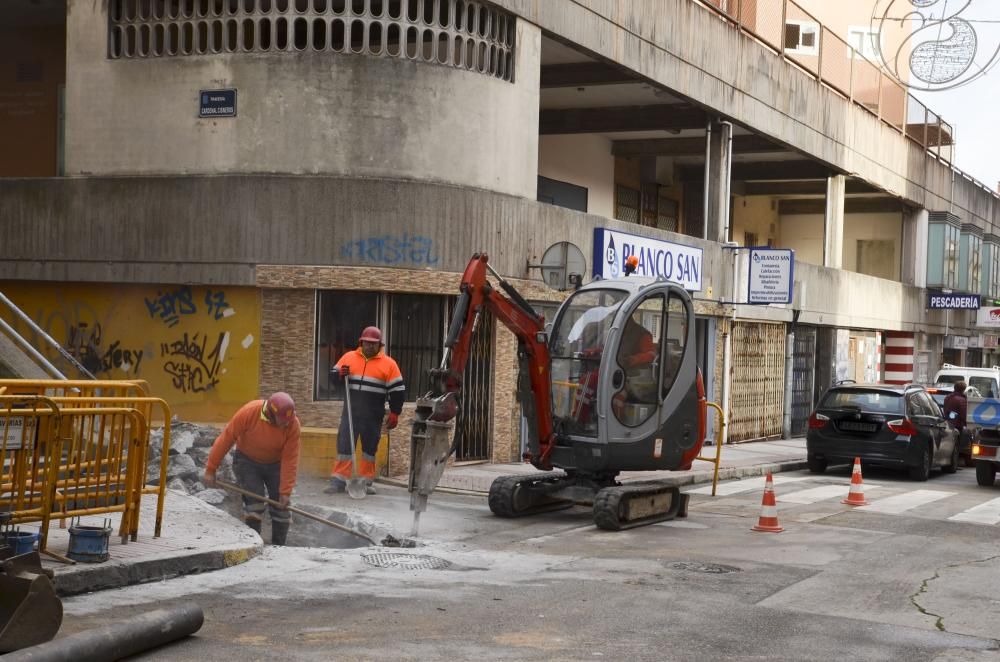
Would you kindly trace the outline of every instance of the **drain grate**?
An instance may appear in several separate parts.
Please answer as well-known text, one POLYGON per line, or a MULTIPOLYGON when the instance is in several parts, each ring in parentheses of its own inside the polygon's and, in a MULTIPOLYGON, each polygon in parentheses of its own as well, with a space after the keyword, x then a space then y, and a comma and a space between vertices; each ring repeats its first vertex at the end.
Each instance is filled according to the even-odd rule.
POLYGON ((676 562, 668 565, 673 569, 690 571, 711 574, 724 574, 736 572, 742 572, 741 568, 721 564, 694 562, 676 562))
POLYGON ((428 555, 395 553, 373 553, 362 555, 363 560, 368 564, 375 567, 409 569, 442 569, 451 566, 451 562, 445 559, 428 555))

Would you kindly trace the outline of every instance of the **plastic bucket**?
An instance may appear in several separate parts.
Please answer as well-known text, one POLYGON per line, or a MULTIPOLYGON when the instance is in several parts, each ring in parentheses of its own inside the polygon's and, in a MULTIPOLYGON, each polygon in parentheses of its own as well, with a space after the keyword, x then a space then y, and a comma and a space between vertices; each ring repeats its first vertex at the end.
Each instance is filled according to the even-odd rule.
POLYGON ((0 533, 0 543, 8 545, 12 548, 14 555, 26 554, 32 552, 39 538, 38 532, 22 531, 9 531, 4 533, 0 533))
POLYGON ((67 557, 78 562, 95 563, 107 561, 109 557, 108 546, 111 528, 106 526, 90 526, 76 525, 69 528, 70 539, 67 557))

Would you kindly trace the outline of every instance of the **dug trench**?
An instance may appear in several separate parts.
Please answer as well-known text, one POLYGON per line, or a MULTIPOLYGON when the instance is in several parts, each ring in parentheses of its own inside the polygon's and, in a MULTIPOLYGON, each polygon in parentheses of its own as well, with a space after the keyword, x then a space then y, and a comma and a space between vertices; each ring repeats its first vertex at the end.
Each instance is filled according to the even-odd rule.
MULTIPOLYGON (((242 523, 243 518, 242 496, 220 488, 206 488, 201 480, 211 446, 220 432, 216 427, 198 425, 174 419, 171 424, 171 440, 167 470, 167 488, 198 498, 230 515, 242 523)), ((387 527, 369 518, 341 510, 310 504, 297 503, 293 494, 293 507, 344 526, 357 533, 352 534, 295 513, 292 514, 292 522, 286 542, 287 546, 344 549, 369 547, 373 545, 372 540, 381 541, 392 536, 387 527)), ((161 429, 151 433, 150 456, 147 474, 147 485, 159 485, 163 434, 161 429)), ((224 458, 217 472, 218 480, 234 484, 236 480, 232 470, 232 453, 224 458)), ((265 510, 261 536, 266 545, 271 541, 270 518, 265 510)))

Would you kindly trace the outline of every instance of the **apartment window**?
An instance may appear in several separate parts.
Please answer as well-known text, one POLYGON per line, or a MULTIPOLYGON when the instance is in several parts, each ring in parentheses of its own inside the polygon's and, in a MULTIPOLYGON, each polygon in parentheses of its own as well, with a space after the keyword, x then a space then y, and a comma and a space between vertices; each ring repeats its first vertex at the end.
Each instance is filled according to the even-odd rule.
POLYGON ((648 195, 643 191, 620 185, 615 186, 615 208, 614 217, 618 220, 657 228, 673 232, 679 232, 679 206, 677 202, 661 194, 657 185, 651 184, 651 189, 648 195))
POLYGON ((391 355, 397 361, 406 384, 406 401, 413 401, 430 391, 429 371, 440 364, 444 342, 446 311, 448 297, 432 295, 408 294, 399 294, 390 296, 389 350, 391 355))
POLYGON ((864 58, 873 62, 878 62, 881 57, 881 51, 880 36, 878 32, 866 27, 849 27, 847 42, 852 47, 848 49, 847 57, 864 58))
POLYGON ((316 384, 315 399, 320 400, 343 399, 342 391, 337 382, 331 382, 329 375, 330 370, 344 353, 358 346, 358 340, 364 328, 371 325, 379 326, 380 295, 376 292, 321 291, 319 295, 318 307, 316 373, 316 384))
POLYGON ((785 27, 785 52, 795 54, 816 56, 819 52, 819 26, 816 22, 788 20, 785 27))
POLYGON ((992 270, 990 275, 988 295, 994 299, 1000 297, 1000 246, 993 244, 991 250, 991 256, 992 270))
POLYGON ((948 225, 945 230, 944 280, 944 286, 951 288, 957 288, 958 284, 958 272, 960 245, 960 228, 948 225))

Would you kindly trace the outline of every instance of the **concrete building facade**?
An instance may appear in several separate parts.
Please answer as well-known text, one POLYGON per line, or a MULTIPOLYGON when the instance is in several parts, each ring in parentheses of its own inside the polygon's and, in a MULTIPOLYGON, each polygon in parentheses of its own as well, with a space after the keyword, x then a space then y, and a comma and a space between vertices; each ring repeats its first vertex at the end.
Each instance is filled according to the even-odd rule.
MULTIPOLYGON (((723 2, 637 0, 628 3, 510 0, 11 0, 9 30, 40 37, 12 47, 14 67, 0 72, 0 232, 8 249, 0 268, 0 288, 100 377, 144 377, 184 418, 223 422, 243 400, 280 389, 292 393, 320 457, 340 416, 340 398, 328 370, 368 324, 380 325, 409 385, 402 429, 387 440, 387 472, 398 475, 408 464, 408 419, 437 362, 461 273, 473 252, 488 252, 495 267, 550 316, 567 292, 546 285, 537 266, 553 244, 572 242, 585 257, 584 280, 618 267, 593 259, 608 236, 623 237, 653 274, 664 251, 696 255, 697 351, 712 399, 726 404, 732 442, 800 433, 817 397, 836 379, 926 381, 944 358, 992 364, 998 336, 976 326, 976 311, 928 309, 929 290, 977 293, 990 301, 1000 293, 1000 207, 997 194, 956 170, 949 161, 954 131, 904 93, 863 92, 872 64, 830 38, 818 40, 815 53, 788 53, 793 30, 767 28, 764 15, 735 15, 723 2), (793 301, 769 306, 746 304, 747 249, 756 245, 795 251, 793 301), (911 347, 908 372, 884 356, 911 347)), ((501 325, 483 325, 470 364, 462 461, 513 462, 519 457, 522 421, 514 395, 517 342, 501 325)), ((835 35, 855 23, 819 17, 820 33, 835 35)), ((783 0, 793 12, 811 9, 783 0)))

